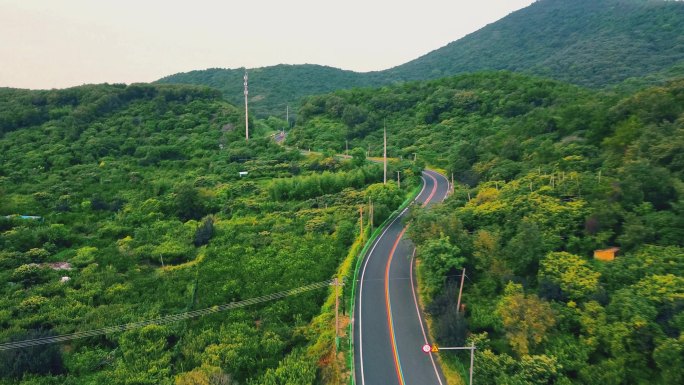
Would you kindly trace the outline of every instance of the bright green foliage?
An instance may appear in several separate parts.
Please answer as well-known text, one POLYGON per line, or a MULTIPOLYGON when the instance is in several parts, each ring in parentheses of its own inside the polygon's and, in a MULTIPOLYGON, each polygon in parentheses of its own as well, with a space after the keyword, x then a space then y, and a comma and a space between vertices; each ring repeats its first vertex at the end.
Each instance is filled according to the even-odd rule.
POLYGON ((636 294, 653 302, 660 303, 667 303, 680 302, 684 300, 684 277, 668 274, 666 275, 652 275, 638 282, 635 286, 636 294))
POLYGON ((505 267, 502 262, 500 241, 498 234, 492 233, 484 229, 480 229, 474 236, 473 245, 473 255, 474 265, 477 270, 485 274, 490 274, 499 278, 506 274, 505 267))
POLYGON ((175 379, 175 385, 229 385, 233 383, 229 376, 223 372, 220 368, 212 366, 204 365, 191 371, 177 375, 175 379))
POLYGON ((475 351, 475 366, 474 373, 477 373, 478 383, 489 384, 529 385, 568 384, 568 379, 563 377, 561 373, 562 367, 554 356, 544 355, 525 355, 517 360, 505 353, 497 355, 487 346, 490 340, 486 339, 475 344, 481 348, 475 351))
POLYGON ((667 339, 658 346, 654 351, 654 359, 662 372, 662 378, 665 383, 675 384, 684 381, 684 336, 680 335, 679 339, 669 338, 667 339))
MULTIPOLYGON (((221 100, 216 91, 197 87, 136 84, 88 86, 48 91, 0 90, 11 102, 0 101, 0 117, 18 117, 0 135, 0 342, 90 330, 245 300, 329 279, 358 235, 358 206, 367 204, 369 195, 392 211, 415 185, 419 169, 399 188, 395 185, 369 187, 382 179, 379 166, 319 155, 306 156, 277 145, 266 136, 277 120, 257 123, 247 144, 244 139, 244 119, 238 109, 221 100), (272 199, 272 189, 280 180, 310 183, 290 196, 272 199), (37 111, 37 118, 21 118, 26 111, 37 111), (15 214, 41 217, 22 218, 15 214)), ((258 383, 275 375, 278 383, 311 383, 317 374, 316 358, 302 354, 313 337, 303 333, 322 307, 327 292, 322 289, 267 303, 162 326, 151 325, 141 329, 10 352, 0 358, 0 383, 81 384, 194 384, 258 383)), ((392 167, 410 172, 412 164, 396 162, 392 167)))
POLYGON ((531 294, 527 295, 523 294, 521 285, 510 283, 505 288, 504 296, 502 297, 497 309, 501 317, 510 344, 513 350, 521 357, 527 355, 543 341, 547 338, 546 334, 549 329, 553 327, 556 321, 552 310, 549 304, 541 300, 535 295, 531 294))
POLYGON ((516 362, 512 357, 506 354, 497 355, 491 349, 481 349, 476 351, 475 364, 474 371, 478 373, 478 383, 487 384, 498 384, 508 378, 508 373, 510 373, 516 362))
POLYGON ((124 333, 119 340, 119 346, 121 350, 122 359, 118 361, 113 375, 122 383, 143 383, 147 384, 164 383, 171 383, 168 379, 171 372, 172 353, 168 348, 168 339, 171 335, 171 330, 166 326, 149 325, 141 329, 124 333))
POLYGON ((99 250, 95 247, 89 246, 85 246, 80 248, 76 251, 76 255, 70 261, 75 265, 81 267, 86 266, 94 262, 95 262, 96 255, 99 250))
POLYGON ((302 351, 295 351, 281 361, 276 369, 269 369, 263 377, 257 382, 251 383, 254 385, 307 385, 315 383, 316 377, 316 366, 311 357, 307 357, 302 351))
MULTIPOLYGON (((402 203, 404 196, 401 189, 393 182, 388 182, 387 184, 377 183, 370 185, 365 192, 366 199, 370 201, 373 205, 373 219, 375 224, 380 224, 383 220, 389 216, 392 211, 402 203)), ((408 177, 404 186, 405 187, 410 186, 410 180, 408 177)))
POLYGON ((442 234, 439 238, 428 240, 417 250, 417 255, 421 262, 419 269, 424 279, 426 289, 432 295, 440 291, 444 283, 444 277, 462 267, 464 260, 458 247, 450 243, 449 237, 442 234))
POLYGON ((323 195, 337 193, 347 188, 359 188, 369 183, 377 181, 379 176, 381 180, 381 171, 377 166, 355 169, 354 171, 333 173, 328 171, 319 174, 315 174, 284 179, 284 178, 272 180, 269 185, 269 193, 272 198, 279 201, 288 200, 301 200, 313 198, 323 195))
POLYGON ((586 298, 597 291, 599 281, 600 273, 593 271, 588 265, 587 261, 579 256, 564 252, 554 252, 549 254, 540 262, 539 277, 540 281, 546 280, 554 284, 558 285, 565 295, 572 300, 578 300, 586 298))
MULTIPOLYGON (((656 356, 655 351, 668 340, 667 350, 684 328, 682 291, 684 268, 684 162, 684 82, 680 79, 660 86, 619 94, 576 88, 564 84, 507 73, 483 73, 374 89, 345 91, 307 99, 290 139, 307 146, 343 149, 344 141, 331 144, 332 136, 317 140, 316 122, 344 125, 350 145, 379 153, 384 121, 388 128, 388 151, 392 156, 421 159, 454 174, 457 185, 453 194, 444 204, 428 210, 414 209, 409 235, 416 244, 421 265, 421 249, 447 236, 468 273, 463 295, 466 311, 463 323, 474 333, 487 332, 491 337, 483 384, 530 383, 509 357, 545 356, 539 381, 562 384, 669 384, 661 362, 674 361, 669 349, 656 356), (594 250, 613 246, 622 248, 616 259, 610 262, 591 260, 594 250), (523 285, 522 291, 514 293, 503 291, 511 281, 523 285), (355 111, 354 119, 344 119, 338 111, 355 111)), ((425 283, 426 301, 436 308, 443 306, 442 296, 453 284, 454 270, 440 267, 419 270, 425 283)), ((436 326, 448 318, 446 312, 432 311, 436 326)), ((456 328, 439 339, 460 338, 464 331, 456 328)), ((664 4, 649 3, 653 12, 664 4)), ((558 7, 572 5, 545 1, 558 7)), ((624 7, 639 6, 635 0, 624 7)))
POLYGON ((519 374, 513 377, 511 381, 513 383, 519 382, 525 384, 543 385, 556 382, 559 372, 561 368, 554 357, 550 357, 545 355, 535 355, 531 356, 523 356, 519 364, 520 367, 519 374))

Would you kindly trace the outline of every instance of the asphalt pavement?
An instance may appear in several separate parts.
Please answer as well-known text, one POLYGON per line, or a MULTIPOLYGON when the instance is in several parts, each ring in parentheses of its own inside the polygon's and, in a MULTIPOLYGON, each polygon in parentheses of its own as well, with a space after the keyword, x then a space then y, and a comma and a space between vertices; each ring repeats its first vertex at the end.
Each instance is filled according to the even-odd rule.
MULTIPOLYGON (((418 305, 413 256, 414 247, 405 234, 405 222, 408 208, 386 227, 371 247, 362 264, 354 312, 354 339, 355 383, 362 385, 447 385, 433 353, 424 353, 421 348, 426 344, 431 344, 422 313, 418 305)), ((441 201, 445 198, 449 188, 448 180, 444 176, 427 169, 423 174, 424 185, 414 204, 428 205, 441 201)))

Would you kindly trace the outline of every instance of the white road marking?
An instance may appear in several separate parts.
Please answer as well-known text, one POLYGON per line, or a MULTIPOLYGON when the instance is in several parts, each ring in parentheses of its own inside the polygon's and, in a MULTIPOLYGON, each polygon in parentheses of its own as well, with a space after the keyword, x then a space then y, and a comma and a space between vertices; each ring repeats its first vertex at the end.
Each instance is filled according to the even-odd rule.
MULTIPOLYGON (((359 354, 360 362, 361 384, 365 385, 364 362, 363 358, 362 325, 362 299, 364 278, 367 265, 379 241, 383 238, 385 234, 394 223, 397 220, 403 216, 405 212, 409 209, 410 205, 409 205, 390 223, 387 226, 380 236, 375 241, 373 246, 369 252, 363 267, 360 279, 359 296, 359 354)), ((426 180, 421 176, 423 182, 423 186, 420 192, 414 200, 415 203, 424 191, 426 186, 426 180)))
MULTIPOLYGON (((425 344, 429 344, 425 330, 423 324, 423 320, 421 316, 419 307, 415 291, 415 288, 413 278, 413 267, 416 248, 414 248, 410 263, 410 282, 412 290, 414 302, 416 310, 422 333, 424 338, 425 344)), ((429 352, 430 359, 437 378, 440 385, 443 385, 442 381, 435 363, 433 355, 429 352)))

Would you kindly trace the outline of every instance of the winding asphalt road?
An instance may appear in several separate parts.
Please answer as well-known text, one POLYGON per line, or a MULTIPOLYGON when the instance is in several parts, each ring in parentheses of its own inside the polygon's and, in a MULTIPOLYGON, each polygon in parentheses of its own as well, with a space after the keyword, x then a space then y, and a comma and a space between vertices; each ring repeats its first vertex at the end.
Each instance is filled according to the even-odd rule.
MULTIPOLYGON (((407 208, 393 221, 375 241, 362 264, 354 313, 354 337, 355 383, 359 385, 445 385, 446 381, 432 353, 425 353, 420 349, 423 345, 431 343, 428 338, 424 321, 418 304, 415 283, 413 255, 415 248, 405 235, 406 228, 403 222, 407 214, 407 208)), ((449 188, 448 180, 442 175, 427 169, 423 174, 423 188, 416 200, 416 204, 427 205, 436 202, 440 202, 445 198, 449 188)))

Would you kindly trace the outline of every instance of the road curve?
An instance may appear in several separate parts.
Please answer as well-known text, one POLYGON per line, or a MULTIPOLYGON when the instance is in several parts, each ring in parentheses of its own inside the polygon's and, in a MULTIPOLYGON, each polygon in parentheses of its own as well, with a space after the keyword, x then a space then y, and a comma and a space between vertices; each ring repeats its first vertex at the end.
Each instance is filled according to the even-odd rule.
MULTIPOLYGON (((430 342, 426 332, 426 328, 417 300, 413 262, 414 245, 405 237, 406 228, 403 223, 409 209, 405 209, 396 219, 389 223, 371 247, 362 264, 354 312, 354 343, 355 384, 360 385, 447 385, 433 355, 422 352, 421 347, 430 342)), ((423 173, 423 187, 416 199, 417 204, 427 205, 441 201, 445 198, 449 188, 448 180, 442 175, 426 169, 423 173)))

